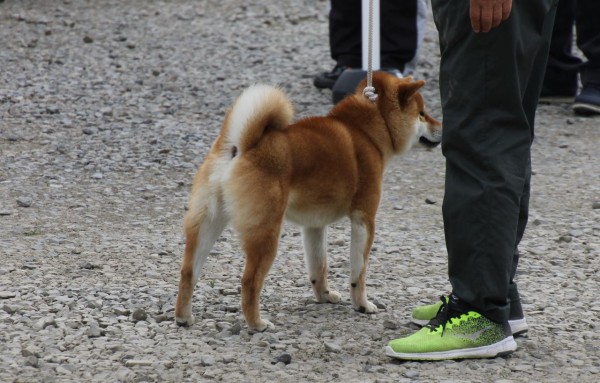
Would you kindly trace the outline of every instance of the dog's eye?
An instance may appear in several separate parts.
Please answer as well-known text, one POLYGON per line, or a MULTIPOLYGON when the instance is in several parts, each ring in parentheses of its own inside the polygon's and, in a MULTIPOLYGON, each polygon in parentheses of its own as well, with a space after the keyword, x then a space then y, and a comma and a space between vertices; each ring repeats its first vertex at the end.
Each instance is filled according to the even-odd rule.
POLYGON ((426 116, 424 111, 421 111, 419 114, 419 120, 423 122, 425 121, 425 116, 426 116))

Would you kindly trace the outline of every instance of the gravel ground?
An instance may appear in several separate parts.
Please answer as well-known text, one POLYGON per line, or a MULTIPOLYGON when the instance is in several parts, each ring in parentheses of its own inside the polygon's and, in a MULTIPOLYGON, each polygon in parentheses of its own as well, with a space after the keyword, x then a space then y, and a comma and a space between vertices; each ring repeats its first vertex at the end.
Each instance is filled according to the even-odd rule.
MULTIPOLYGON (((429 363, 399 362, 384 356, 383 348, 388 340, 415 331, 407 321, 414 305, 431 302, 448 289, 441 209, 444 163, 440 150, 415 149, 388 168, 368 277, 369 295, 381 309, 375 316, 356 313, 349 304, 349 226, 346 221, 332 226, 329 241, 331 287, 344 293, 340 305, 315 304, 305 271, 299 229, 287 224, 278 255, 262 294, 262 314, 277 326, 272 332, 249 335, 239 309, 239 289, 243 258, 234 234, 228 229, 215 248, 195 293, 194 307, 197 323, 188 329, 175 326, 172 316, 183 244, 181 225, 192 177, 219 128, 226 108, 245 86, 258 82, 280 84, 294 100, 298 116, 325 114, 331 106, 331 93, 313 88, 312 75, 333 65, 328 53, 327 0, 258 1, 114 0, 0 0, 0 382, 187 382, 210 381, 243 382, 595 382, 600 380, 599 289, 600 271, 600 119, 575 117, 567 106, 542 106, 538 113, 537 138, 533 150, 534 170, 530 225, 523 241, 519 280, 530 330, 528 336, 517 339, 518 351, 503 359, 429 363)), ((424 91, 433 115, 440 116, 437 76, 438 60, 436 31, 429 29, 416 77, 429 80, 424 91)))

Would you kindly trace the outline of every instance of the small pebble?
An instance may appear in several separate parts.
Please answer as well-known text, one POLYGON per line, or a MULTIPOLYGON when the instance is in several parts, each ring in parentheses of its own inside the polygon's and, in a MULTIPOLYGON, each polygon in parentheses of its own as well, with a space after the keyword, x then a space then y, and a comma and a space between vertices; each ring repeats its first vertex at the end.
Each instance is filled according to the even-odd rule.
POLYGON ((427 197, 425 200, 426 203, 429 204, 435 204, 437 203, 436 199, 435 199, 432 197, 427 197))
POLYGON ((15 292, 7 291, 0 291, 0 299, 8 299, 15 298, 17 294, 15 292))
POLYGON ((146 312, 143 308, 138 308, 134 310, 132 314, 132 319, 136 322, 140 321, 144 321, 146 320, 148 316, 146 312))
POLYGON ((26 197, 19 197, 18 199, 17 197, 17 202, 18 206, 23 207, 30 207, 32 204, 33 203, 32 198, 26 197))
POLYGON ((286 353, 280 355, 274 360, 273 364, 282 363, 286 365, 290 364, 292 360, 292 356, 290 354, 286 353))

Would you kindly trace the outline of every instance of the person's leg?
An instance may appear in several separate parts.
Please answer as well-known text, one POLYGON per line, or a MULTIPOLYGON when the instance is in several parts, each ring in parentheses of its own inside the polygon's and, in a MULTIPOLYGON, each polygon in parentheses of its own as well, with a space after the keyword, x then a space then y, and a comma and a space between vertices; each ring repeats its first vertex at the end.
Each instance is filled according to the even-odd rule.
POLYGON ((381 31, 380 35, 381 51, 381 68, 394 68, 404 72, 406 63, 410 62, 414 59, 417 51, 419 34, 417 21, 418 13, 418 0, 401 1, 393 0, 382 0, 380 4, 380 19, 381 31))
POLYGON ((600 87, 600 22, 599 18, 600 12, 600 1, 594 0, 577 0, 575 18, 576 16, 577 45, 584 54, 587 60, 581 70, 581 77, 583 85, 590 84, 594 84, 600 87))
MULTIPOLYGON (((507 297, 510 303, 509 316, 510 323, 513 334, 517 334, 526 331, 528 327, 523 314, 520 297, 515 279, 519 258, 519 253, 518 246, 524 234, 529 215, 528 210, 530 195, 531 167, 531 158, 529 157, 525 168, 526 174, 519 205, 519 212, 516 230, 516 237, 514 248, 508 293, 507 297)), ((525 112, 525 116, 530 127, 531 140, 533 141, 534 135, 535 116, 540 92, 547 77, 543 71, 534 71, 529 75, 529 80, 525 89, 522 104, 525 112)), ((552 29, 552 37, 550 42, 546 41, 540 47, 533 64, 533 68, 543 68, 547 67, 548 54, 552 47, 556 26, 552 28, 546 24, 546 28, 552 29)), ((560 6, 556 10, 558 15, 560 6)), ((541 35, 549 33, 548 30, 541 35)), ((565 0, 560 0, 560 4, 565 0)))
POLYGON ((582 61, 577 57, 573 55, 573 31, 575 19, 576 0, 560 0, 558 4, 557 13, 553 29, 545 79, 542 94, 542 98, 546 101, 569 99, 571 100, 576 94, 578 86, 578 75, 580 66, 582 61))
POLYGON ((581 92, 576 98, 573 107, 576 113, 585 114, 600 114, 600 23, 597 18, 600 13, 600 1, 594 0, 576 0, 576 17, 577 45, 584 54, 587 60, 582 66, 580 71, 582 86, 581 92))
POLYGON ((467 0, 449 2, 434 0, 434 12, 439 31, 442 54, 440 81, 444 121, 443 153, 446 157, 446 183, 443 212, 449 263, 449 277, 455 294, 488 318, 498 322, 506 322, 509 316, 509 285, 514 276, 516 256, 515 247, 526 223, 530 166, 530 148, 533 136, 533 117, 541 88, 541 76, 547 56, 555 9, 553 0, 532 0, 525 2, 514 2, 510 18, 488 33, 475 34, 470 31, 467 0))
POLYGON ((412 75, 416 69, 416 68, 421 51, 421 49, 424 37, 427 31, 428 16, 429 12, 429 7, 428 0, 417 0, 417 38, 416 51, 414 57, 405 65, 404 72, 407 75, 412 75))
POLYGON ((313 80, 313 84, 320 89, 332 89, 338 79, 347 68, 360 68, 362 63, 362 58, 361 47, 362 43, 361 26, 361 0, 331 0, 331 7, 329 15, 329 38, 331 58, 336 61, 335 67, 330 71, 322 72, 316 75, 313 80))
POLYGON ((360 68, 362 57, 361 45, 362 39, 361 30, 361 0, 331 0, 331 8, 329 16, 329 34, 331 57, 339 64, 347 67, 360 68))
POLYGON ((387 355, 402 359, 432 360, 498 356, 514 351, 516 346, 508 324, 511 295, 519 299, 514 278, 518 256, 516 248, 526 226, 530 176, 530 150, 533 137, 534 118, 546 63, 556 8, 556 0, 515 1, 509 18, 488 33, 473 33, 470 22, 470 0, 432 0, 434 18, 439 31, 441 52, 440 83, 444 125, 442 149, 446 159, 446 182, 443 212, 448 258, 448 271, 453 293, 443 301, 440 311, 424 328, 411 336, 391 341, 386 349, 387 355))

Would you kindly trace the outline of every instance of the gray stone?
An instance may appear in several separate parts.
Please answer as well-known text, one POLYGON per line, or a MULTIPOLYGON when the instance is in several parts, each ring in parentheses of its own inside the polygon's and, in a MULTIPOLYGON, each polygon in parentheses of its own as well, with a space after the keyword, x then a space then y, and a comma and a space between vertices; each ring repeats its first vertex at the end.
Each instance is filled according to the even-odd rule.
POLYGON ((132 316, 133 321, 137 322, 140 321, 144 321, 146 320, 148 316, 146 312, 143 308, 138 308, 133 311, 132 316))
POLYGON ((237 322, 235 322, 229 329, 230 333, 233 335, 239 335, 241 331, 242 327, 241 323, 237 322))
POLYGON ((415 370, 406 370, 403 375, 408 378, 413 379, 418 378, 420 374, 419 371, 415 370))
POLYGON ((102 336, 102 332, 98 324, 96 323, 91 323, 86 331, 86 335, 90 338, 94 338, 102 336))
POLYGON ((18 312, 19 308, 16 306, 5 304, 2 306, 2 310, 11 315, 17 312, 18 312))
POLYGON ((50 106, 46 106, 46 113, 51 114, 58 114, 60 113, 60 109, 58 106, 54 105, 48 105, 50 106))
POLYGON ((572 241, 572 237, 567 235, 563 236, 561 236, 558 238, 558 242, 561 242, 568 243, 572 241))
POLYGON ((52 326, 56 327, 56 323, 54 318, 52 317, 43 317, 38 320, 34 323, 33 328, 37 330, 41 330, 45 329, 50 326, 52 326))
POLYGON ((329 352, 338 353, 342 351, 341 347, 338 344, 330 342, 324 342, 324 345, 325 349, 329 352))
POLYGON ((124 362, 127 367, 147 366, 151 366, 153 363, 153 361, 151 360, 139 359, 129 359, 124 362))
POLYGON ((387 329, 395 330, 399 327, 397 322, 392 320, 387 319, 383 321, 383 327, 387 329))
POLYGON ((55 368, 56 373, 60 375, 72 375, 73 372, 69 369, 67 368, 63 365, 60 365, 55 368))
POLYGON ((203 355, 201 358, 201 365, 205 367, 210 366, 212 366, 216 364, 216 360, 213 356, 209 355, 203 355))
POLYGON ((292 356, 291 355, 287 353, 284 353, 280 355, 275 359, 274 364, 281 363, 282 363, 285 365, 286 365, 290 364, 292 360, 292 356))
POLYGON ((38 358, 41 357, 42 353, 42 349, 40 347, 31 345, 30 346, 23 347, 21 351, 21 355, 25 357, 33 356, 38 358))
POLYGON ((14 298, 18 295, 14 292, 8 291, 0 291, 0 299, 9 299, 14 298))
POLYGON ((113 311, 116 315, 127 316, 131 314, 131 310, 125 308, 121 306, 117 306, 113 308, 113 311))
POLYGON ((25 358, 25 365, 37 368, 38 366, 38 358, 35 356, 31 355, 26 357, 25 358))
POLYGON ((27 197, 19 197, 18 199, 17 197, 17 202, 18 206, 23 207, 29 207, 32 205, 33 201, 31 198, 27 197))

